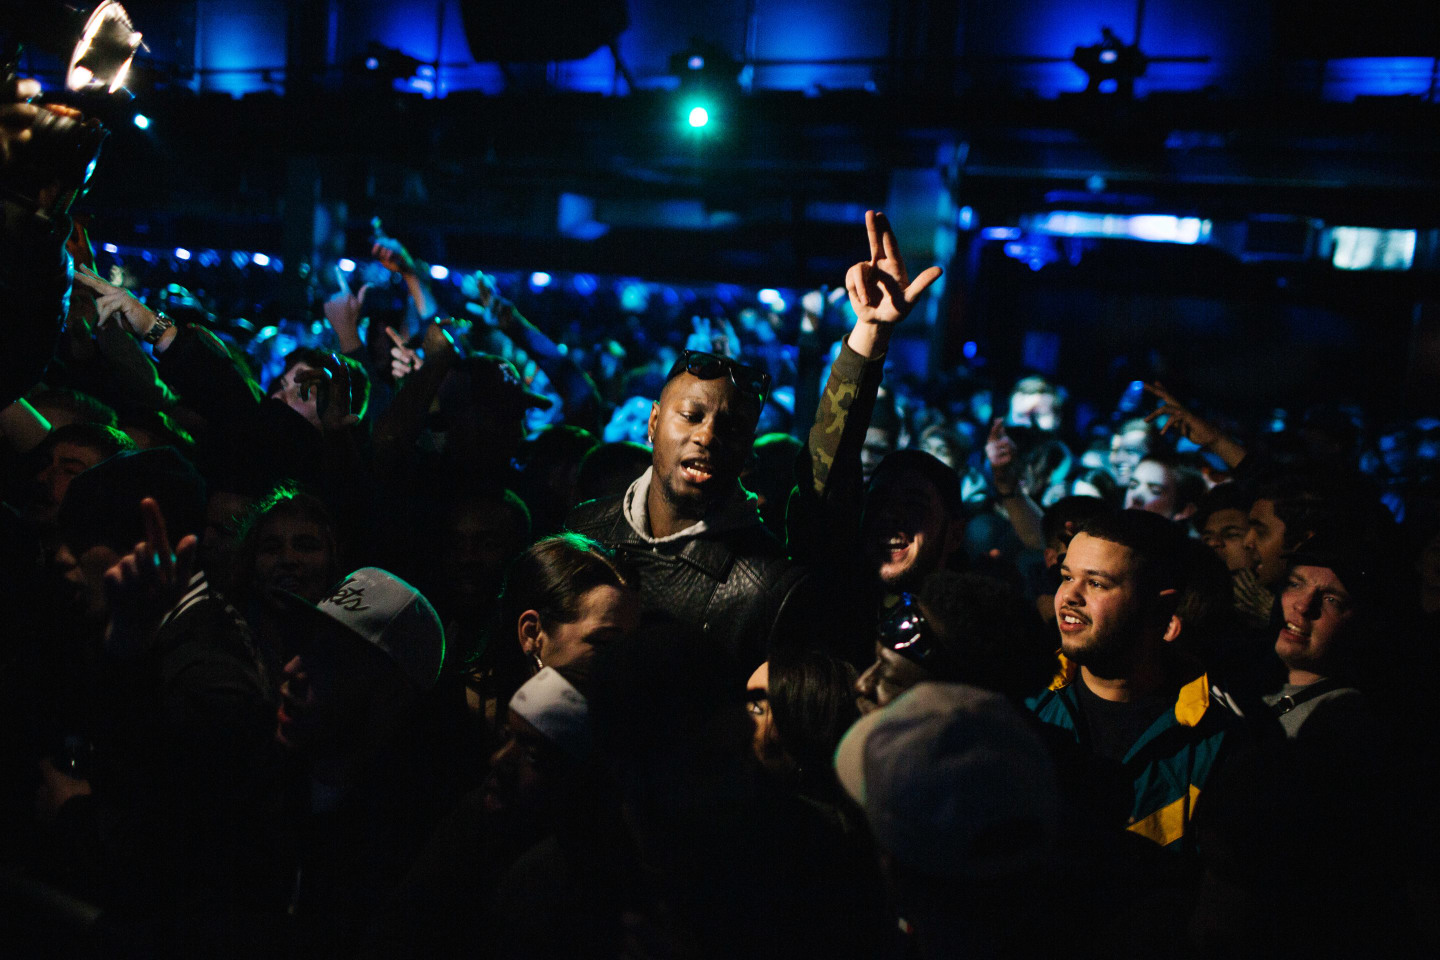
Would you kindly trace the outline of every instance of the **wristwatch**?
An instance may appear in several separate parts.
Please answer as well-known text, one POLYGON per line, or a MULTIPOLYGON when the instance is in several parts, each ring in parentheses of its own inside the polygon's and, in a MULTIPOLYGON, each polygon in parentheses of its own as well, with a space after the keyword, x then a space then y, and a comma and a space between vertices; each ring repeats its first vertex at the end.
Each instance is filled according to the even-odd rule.
POLYGON ((158 344, 165 332, 175 326, 174 322, 163 313, 157 311, 155 315, 156 321, 145 334, 142 339, 153 346, 158 344))

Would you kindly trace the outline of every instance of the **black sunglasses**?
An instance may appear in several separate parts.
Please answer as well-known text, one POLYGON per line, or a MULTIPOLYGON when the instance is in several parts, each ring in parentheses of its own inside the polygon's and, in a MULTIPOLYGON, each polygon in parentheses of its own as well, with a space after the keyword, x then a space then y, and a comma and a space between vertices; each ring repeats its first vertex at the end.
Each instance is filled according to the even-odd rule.
POLYGON ((711 353, 686 349, 681 354, 667 375, 666 383, 682 373, 688 373, 702 380, 712 380, 727 376, 741 390, 755 395, 762 407, 767 398, 771 382, 771 375, 753 367, 741 364, 729 358, 711 353))
POLYGON ((877 638, 880 644, 923 666, 944 656, 944 652, 938 649, 933 636, 914 596, 908 593, 902 593, 893 611, 880 622, 877 628, 877 638))

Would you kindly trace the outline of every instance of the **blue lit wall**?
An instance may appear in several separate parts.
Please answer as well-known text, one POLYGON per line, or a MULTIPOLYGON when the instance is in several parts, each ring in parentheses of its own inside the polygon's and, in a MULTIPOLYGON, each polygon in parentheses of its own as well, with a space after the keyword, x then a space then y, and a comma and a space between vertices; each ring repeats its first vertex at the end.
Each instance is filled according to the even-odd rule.
MULTIPOLYGON (((201 73, 197 82, 200 89, 224 91, 237 96, 267 90, 279 90, 286 58, 286 4, 279 0, 197 0, 195 14, 195 66, 201 73), (273 82, 267 83, 263 75, 252 71, 279 68, 273 82)), ((142 31, 148 29, 142 18, 138 25, 142 31)))
MULTIPOLYGON (((1076 47, 1098 41, 1102 24, 1128 42, 1135 31, 1136 0, 1014 0, 1004 4, 974 0, 964 9, 955 53, 975 58, 974 80, 981 86, 1030 91, 1044 98, 1084 89, 1085 75, 1069 61, 1076 47)), ((1152 62, 1136 93, 1217 88, 1232 94, 1270 83, 1274 72, 1270 4, 1233 0, 1151 0, 1147 4, 1141 47, 1152 56, 1207 57, 1202 63, 1152 62)), ((458 0, 358 0, 332 4, 331 62, 346 63, 374 40, 429 63, 441 62, 438 78, 422 78, 407 88, 432 96, 465 89, 501 93, 505 81, 497 65, 471 63, 458 0)), ((194 53, 203 88, 237 94, 279 88, 285 57, 285 3, 280 0, 197 0, 191 9, 172 8, 171 21, 153 24, 155 38, 186 32, 193 17, 194 53), (277 68, 270 82, 255 71, 277 68)), ((888 54, 892 4, 859 0, 756 0, 752 55, 759 59, 881 58, 888 54)), ((631 26, 619 41, 622 54, 640 86, 672 86, 667 59, 697 37, 731 51, 738 58, 747 52, 746 0, 679 5, 670 0, 629 0, 631 26)), ((1428 94, 1436 62, 1425 57, 1347 59, 1291 65, 1284 81, 1291 90, 1344 102, 1363 95, 1428 94)), ((758 68, 752 78, 753 88, 799 90, 862 88, 877 77, 875 69, 861 65, 810 64, 758 68)), ((586 59, 552 66, 549 77, 562 89, 608 93, 617 86, 612 56, 603 48, 586 59)), ((166 58, 188 45, 163 43, 166 58)), ((157 8, 147 13, 163 21, 165 14, 157 8)))
POLYGON ((1431 89, 1436 63, 1434 58, 1404 57, 1373 57, 1330 60, 1325 63, 1322 84, 1322 94, 1325 100, 1349 101, 1358 96, 1426 95, 1431 89))

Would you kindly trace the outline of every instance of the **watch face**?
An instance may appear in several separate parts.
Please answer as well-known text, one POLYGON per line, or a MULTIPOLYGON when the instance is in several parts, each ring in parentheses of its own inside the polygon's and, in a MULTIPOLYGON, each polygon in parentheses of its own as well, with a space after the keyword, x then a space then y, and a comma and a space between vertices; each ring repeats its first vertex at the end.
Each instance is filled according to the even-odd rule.
POLYGON ((174 326, 174 323, 162 313, 157 313, 155 322, 144 336, 144 340, 152 345, 157 344, 160 339, 167 330, 174 326))

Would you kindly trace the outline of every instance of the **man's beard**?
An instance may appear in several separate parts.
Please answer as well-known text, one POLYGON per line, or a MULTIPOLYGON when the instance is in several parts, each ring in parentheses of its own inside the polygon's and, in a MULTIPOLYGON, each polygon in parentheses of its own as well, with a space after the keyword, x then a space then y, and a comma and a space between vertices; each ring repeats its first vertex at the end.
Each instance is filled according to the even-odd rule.
POLYGON ((672 508, 677 516, 698 521, 704 518, 711 507, 723 498, 723 493, 709 498, 702 493, 691 495, 682 495, 671 486, 668 477, 657 477, 660 495, 672 508))
POLYGON ((1113 627, 1106 636, 1092 639, 1084 648, 1073 653, 1065 649, 1065 642, 1062 636, 1061 649, 1067 659, 1088 669, 1094 676, 1105 679, 1118 679, 1128 676, 1135 663, 1135 655, 1141 644, 1140 637, 1143 621, 1141 615, 1137 614, 1113 627))

